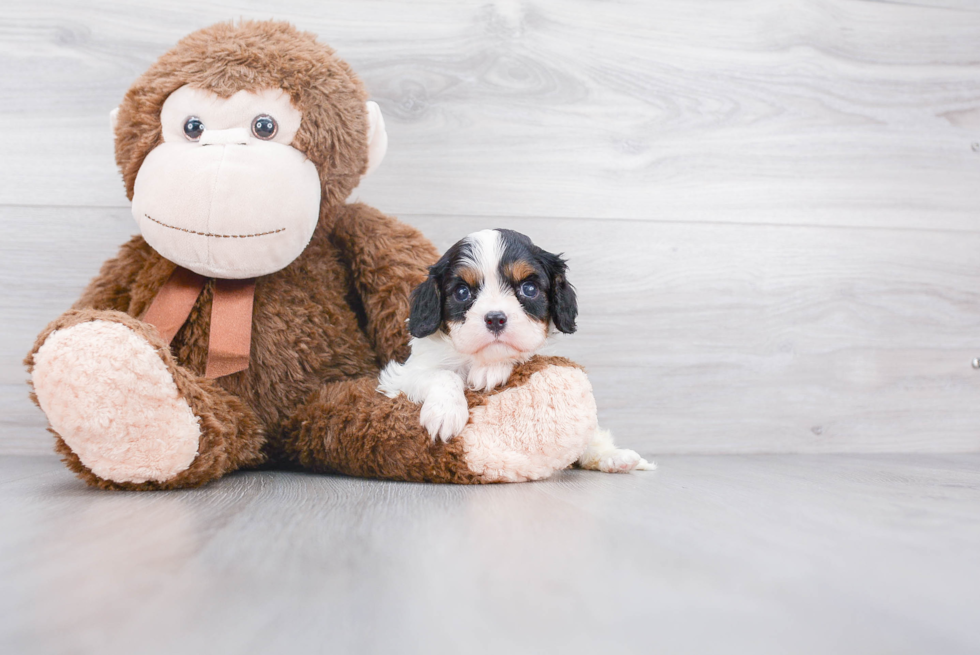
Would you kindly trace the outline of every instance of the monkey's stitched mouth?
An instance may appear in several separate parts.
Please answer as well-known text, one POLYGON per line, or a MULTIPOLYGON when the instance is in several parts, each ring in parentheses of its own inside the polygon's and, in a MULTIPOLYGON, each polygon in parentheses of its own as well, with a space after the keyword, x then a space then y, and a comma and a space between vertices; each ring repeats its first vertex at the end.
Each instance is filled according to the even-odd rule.
POLYGON ((144 213, 145 218, 164 227, 196 235, 219 238, 247 238, 265 236, 283 232, 287 228, 280 228, 275 230, 259 233, 234 235, 236 234, 220 234, 200 232, 167 224, 160 221, 144 213))

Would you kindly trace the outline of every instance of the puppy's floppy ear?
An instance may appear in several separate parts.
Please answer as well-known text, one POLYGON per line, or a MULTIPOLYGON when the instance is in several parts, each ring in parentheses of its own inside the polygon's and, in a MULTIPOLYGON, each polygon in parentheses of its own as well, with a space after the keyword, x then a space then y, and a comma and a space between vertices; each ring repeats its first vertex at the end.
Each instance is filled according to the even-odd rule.
POLYGON ((411 295, 411 306, 409 320, 409 332, 413 337, 422 338, 432 334, 440 327, 442 310, 441 292, 438 280, 430 274, 427 279, 414 289, 411 295))
POLYGON ((550 279, 549 292, 549 298, 551 318, 556 328, 563 333, 570 334, 576 332, 576 325, 575 320, 578 314, 576 295, 574 288, 568 281, 566 277, 567 267, 565 260, 559 255, 555 255, 541 250, 539 254, 550 279))
POLYGON ((440 261, 430 267, 428 278, 414 289, 411 295, 411 303, 409 321, 409 332, 413 337, 422 338, 429 336, 439 329, 442 319, 442 278, 448 265, 445 255, 440 261))

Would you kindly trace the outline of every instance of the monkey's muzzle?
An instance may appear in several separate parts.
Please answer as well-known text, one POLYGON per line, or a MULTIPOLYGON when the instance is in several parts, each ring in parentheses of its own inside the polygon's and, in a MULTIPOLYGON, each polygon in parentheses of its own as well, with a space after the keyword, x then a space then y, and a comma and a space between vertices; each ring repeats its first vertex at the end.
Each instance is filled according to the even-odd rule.
POLYGON ((226 129, 203 134, 200 143, 162 143, 150 152, 141 166, 135 182, 132 211, 146 242, 163 256, 179 265, 205 276, 229 279, 243 279, 269 274, 286 267, 305 249, 317 225, 321 195, 320 180, 316 167, 303 153, 288 145, 254 139, 243 129, 226 129))

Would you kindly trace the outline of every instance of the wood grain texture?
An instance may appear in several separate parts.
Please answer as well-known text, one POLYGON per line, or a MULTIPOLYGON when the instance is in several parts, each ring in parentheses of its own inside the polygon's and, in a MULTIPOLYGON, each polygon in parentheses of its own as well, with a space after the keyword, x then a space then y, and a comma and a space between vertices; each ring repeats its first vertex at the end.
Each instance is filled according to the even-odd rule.
MULTIPOLYGON (((830 0, 665 3, 564 1, 399 3, 383 0, 344 3, 292 0, 276 4, 276 14, 320 35, 353 64, 385 111, 391 140, 388 159, 353 195, 420 227, 443 248, 473 229, 498 226, 523 230, 548 248, 567 252, 582 301, 581 331, 553 349, 589 366, 603 421, 623 443, 647 453, 970 451, 980 450, 980 375, 968 365, 980 352, 977 209, 980 199, 980 93, 980 7, 970 2, 876 3, 830 0)), ((83 5, 50 0, 6 7, 0 22, 0 118, 8 126, 0 159, 0 419, 0 453, 42 453, 51 447, 40 413, 28 403, 21 360, 39 330, 68 306, 102 261, 134 230, 112 154, 107 115, 135 77, 176 40, 197 27, 235 16, 268 17, 269 3, 174 2, 163 5, 103 0, 83 5)))
MULTIPOLYGON (((362 188, 367 200, 394 213, 507 216, 551 216, 785 224, 904 226, 973 230, 980 197, 980 155, 970 145, 980 140, 980 65, 977 58, 980 11, 976 4, 936 5, 823 0, 662 3, 561 0, 400 3, 388 1, 334 2, 293 1, 276 4, 276 15, 321 35, 355 66, 387 116, 391 141, 389 160, 362 188)), ((176 40, 197 27, 234 17, 269 17, 268 2, 248 0, 234 4, 180 0, 166 3, 46 0, 5 8, 0 43, 0 118, 18 128, 5 134, 0 176, 20 182, 0 187, 0 203, 114 206, 125 204, 112 160, 107 116, 133 79, 176 40)))
MULTIPOLYGON (((557 339, 548 351, 570 357, 588 366, 600 409, 600 419, 624 444, 645 453, 778 452, 932 452, 980 450, 980 376, 969 364, 977 352, 977 328, 980 324, 980 234, 929 231, 651 223, 636 221, 511 218, 488 224, 519 229, 547 248, 566 253, 570 263, 569 278, 578 288, 581 313, 577 334, 557 339)), ((0 219, 46 235, 50 250, 38 255, 35 250, 11 251, 0 266, 1 311, 14 319, 0 348, 0 378, 7 404, 0 426, 5 452, 38 453, 50 448, 42 416, 27 400, 21 359, 42 327, 74 300, 86 280, 134 228, 127 209, 0 208, 0 219), (79 254, 68 269, 54 265, 75 248, 79 254)), ((446 248, 460 235, 488 225, 486 217, 403 216, 446 248)))
POLYGON ((0 457, 0 651, 27 655, 87 652, 208 653, 328 652, 333 653, 634 653, 965 654, 980 651, 976 621, 980 598, 980 477, 980 455, 663 457, 656 472, 617 476, 577 471, 540 483, 473 488, 389 483, 278 472, 237 474, 201 490, 142 494, 97 492, 84 488, 53 458, 0 457))

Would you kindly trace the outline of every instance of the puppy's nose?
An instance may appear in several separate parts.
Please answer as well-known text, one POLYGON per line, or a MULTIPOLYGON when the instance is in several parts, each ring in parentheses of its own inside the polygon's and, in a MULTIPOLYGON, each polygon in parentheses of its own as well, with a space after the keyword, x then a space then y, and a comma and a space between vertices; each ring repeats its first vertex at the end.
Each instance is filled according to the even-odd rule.
POLYGON ((504 330, 507 320, 507 316, 504 312, 494 311, 495 312, 490 312, 485 315, 486 328, 495 334, 498 334, 504 330))

